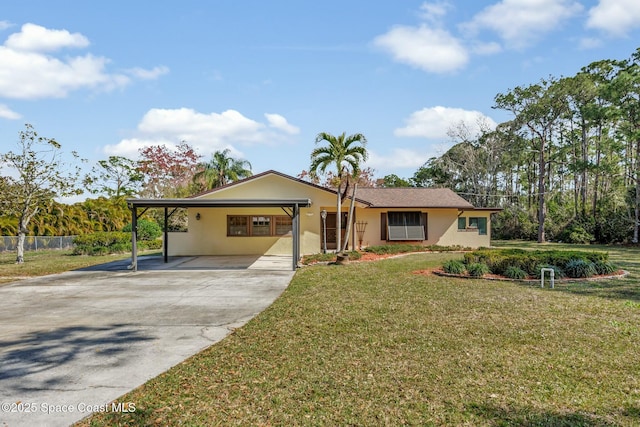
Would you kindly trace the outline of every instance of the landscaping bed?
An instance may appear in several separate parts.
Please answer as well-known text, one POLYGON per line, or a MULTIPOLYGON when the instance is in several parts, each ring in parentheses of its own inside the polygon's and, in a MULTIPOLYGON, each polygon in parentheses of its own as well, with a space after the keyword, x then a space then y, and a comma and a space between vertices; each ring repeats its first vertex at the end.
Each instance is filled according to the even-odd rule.
MULTIPOLYGON (((611 274, 597 275, 585 278, 555 278, 554 280, 557 282, 571 283, 572 282, 588 281, 623 278, 627 276, 629 272, 625 270, 618 270, 611 274)), ((439 276, 472 279, 476 279, 479 277, 475 277, 468 274, 450 274, 445 272, 441 269, 428 269, 426 270, 420 270, 414 271, 414 274, 429 275, 434 274, 439 276)), ((489 273, 482 276, 481 278, 486 280, 509 281, 516 281, 526 283, 540 283, 540 278, 536 278, 514 279, 499 275, 489 273)), ((547 274, 545 281, 549 280, 547 274)))
POLYGON ((624 277, 627 273, 611 263, 607 252, 565 250, 537 250, 531 251, 519 249, 482 249, 465 253, 463 260, 449 260, 442 264, 442 268, 427 272, 450 277, 483 278, 497 280, 511 280, 529 282, 540 281, 543 269, 547 271, 552 270, 556 281, 594 280, 608 278, 624 277))
MULTIPOLYGON (((347 251, 349 261, 375 261, 413 253, 434 252, 458 252, 470 249, 457 246, 445 246, 433 245, 427 246, 407 244, 392 244, 388 245, 383 245, 371 246, 359 251, 347 251)), ((306 255, 302 257, 302 265, 311 265, 323 263, 335 263, 337 254, 332 252, 331 253, 306 255)))

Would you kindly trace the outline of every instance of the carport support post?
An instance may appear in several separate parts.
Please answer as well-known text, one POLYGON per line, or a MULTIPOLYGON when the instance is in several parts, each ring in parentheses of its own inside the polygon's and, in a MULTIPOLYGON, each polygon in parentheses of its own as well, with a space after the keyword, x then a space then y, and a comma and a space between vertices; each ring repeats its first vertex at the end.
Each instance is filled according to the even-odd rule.
POLYGON ((300 248, 299 241, 300 236, 299 219, 299 205, 294 203, 293 208, 292 229, 293 237, 293 241, 292 268, 294 272, 297 267, 299 259, 300 248))
POLYGON ((132 208, 132 262, 131 267, 133 271, 137 271, 137 209, 134 205, 132 208))
POLYGON ((168 263, 168 220, 169 216, 168 213, 168 209, 166 206, 164 209, 164 236, 163 249, 164 263, 168 263))

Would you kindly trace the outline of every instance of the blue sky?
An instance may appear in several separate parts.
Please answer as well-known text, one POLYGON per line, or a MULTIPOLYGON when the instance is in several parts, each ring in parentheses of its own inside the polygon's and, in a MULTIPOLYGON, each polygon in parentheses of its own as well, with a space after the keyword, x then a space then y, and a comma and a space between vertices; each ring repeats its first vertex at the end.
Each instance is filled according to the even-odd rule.
POLYGON ((580 68, 600 59, 627 59, 640 45, 640 3, 636 0, 503 0, 499 1, 329 0, 318 2, 284 0, 79 1, 24 0, 4 3, 0 12, 0 152, 12 150, 25 123, 33 124, 40 135, 57 139, 65 150, 75 150, 92 164, 113 154, 136 158, 140 146, 161 144, 172 145, 186 139, 206 159, 216 150, 230 148, 234 156, 251 162, 255 174, 272 168, 294 176, 309 166, 309 156, 318 132, 365 134, 371 159, 365 165, 373 168, 379 178, 390 173, 410 177, 428 158, 442 154, 452 143, 446 130, 463 120, 472 128, 482 121, 488 127, 509 119, 505 112, 491 109, 495 95, 515 87, 536 83, 542 78, 574 75, 580 68))

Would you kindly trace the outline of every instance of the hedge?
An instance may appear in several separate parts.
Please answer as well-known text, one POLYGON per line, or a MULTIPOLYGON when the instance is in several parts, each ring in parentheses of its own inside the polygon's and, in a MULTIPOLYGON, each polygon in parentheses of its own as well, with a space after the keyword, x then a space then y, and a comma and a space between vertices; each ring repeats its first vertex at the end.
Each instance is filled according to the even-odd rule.
MULTIPOLYGON (((131 234, 126 232, 96 232, 94 233, 78 236, 73 240, 74 246, 73 255, 102 255, 131 252, 132 251, 131 234)), ((149 240, 145 241, 138 241, 138 250, 155 249, 160 249, 162 246, 162 240, 149 240)))
POLYGON ((608 253, 604 252, 567 251, 555 250, 535 250, 531 251, 520 249, 480 249, 464 255, 464 261, 466 265, 477 263, 485 263, 489 268, 492 273, 503 275, 508 267, 516 267, 526 272, 530 275, 534 276, 539 273, 539 265, 545 265, 555 266, 564 270, 568 263, 575 260, 581 260, 587 263, 593 264, 608 263, 608 253))

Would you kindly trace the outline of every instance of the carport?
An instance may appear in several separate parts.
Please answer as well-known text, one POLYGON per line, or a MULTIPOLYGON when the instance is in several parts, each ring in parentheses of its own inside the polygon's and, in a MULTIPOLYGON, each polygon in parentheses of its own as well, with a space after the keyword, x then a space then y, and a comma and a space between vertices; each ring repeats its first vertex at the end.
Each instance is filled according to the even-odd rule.
POLYGON ((168 262, 168 249, 169 245, 167 224, 169 216, 179 208, 229 208, 236 207, 251 208, 280 207, 292 220, 292 269, 296 270, 300 257, 300 223, 299 218, 300 208, 311 206, 311 199, 186 199, 182 198, 164 199, 127 199, 127 203, 132 212, 132 261, 131 268, 137 272, 137 220, 148 208, 164 208, 164 243, 163 248, 164 262, 168 262), (138 209, 143 209, 139 214, 138 209))

